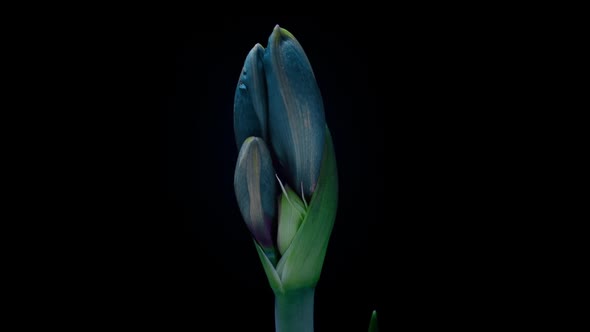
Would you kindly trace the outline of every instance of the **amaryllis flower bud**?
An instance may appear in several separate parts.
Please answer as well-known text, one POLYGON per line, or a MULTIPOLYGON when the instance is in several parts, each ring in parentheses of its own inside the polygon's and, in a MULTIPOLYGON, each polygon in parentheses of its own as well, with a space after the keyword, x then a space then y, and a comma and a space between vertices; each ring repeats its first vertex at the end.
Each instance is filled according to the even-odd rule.
POLYGON ((313 301, 315 287, 319 279, 336 215, 338 195, 338 178, 333 143, 325 118, 322 98, 310 64, 299 42, 286 30, 276 26, 270 36, 266 50, 257 44, 248 55, 236 90, 234 106, 234 127, 237 144, 241 147, 235 172, 234 185, 239 208, 255 240, 255 245, 270 285, 275 295, 275 331, 313 331, 313 301), (279 174, 275 174, 272 158, 276 157, 280 168, 279 174), (278 184, 282 189, 282 193, 278 192, 278 184))
POLYGON ((249 137, 244 142, 240 150, 234 176, 234 187, 237 200, 242 216, 253 236, 272 262, 276 259, 274 235, 274 226, 277 208, 277 193, 275 173, 268 148, 261 138, 249 137))
POLYGON ((268 130, 267 125, 268 112, 266 87, 263 63, 264 48, 260 44, 256 44, 251 50, 247 56, 236 88, 234 100, 234 131, 237 145, 239 149, 247 137, 254 136, 259 137, 268 142, 267 134, 268 130))
POLYGON ((264 68, 267 83, 269 114, 269 130, 271 143, 281 164, 285 168, 288 182, 294 190, 310 199, 316 188, 320 171, 325 138, 326 124, 322 97, 310 63, 302 47, 291 33, 277 25, 270 36, 264 56, 264 68))

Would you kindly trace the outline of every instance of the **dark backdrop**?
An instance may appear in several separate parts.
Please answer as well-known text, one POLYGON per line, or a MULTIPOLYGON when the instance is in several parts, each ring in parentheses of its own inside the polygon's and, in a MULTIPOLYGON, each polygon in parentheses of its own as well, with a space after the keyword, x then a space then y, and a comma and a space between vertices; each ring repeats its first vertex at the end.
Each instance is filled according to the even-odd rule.
MULTIPOLYGON (((379 109, 372 88, 369 48, 363 40, 364 29, 356 30, 354 22, 305 17, 229 18, 222 19, 206 30, 199 23, 187 22, 160 36, 167 47, 158 66, 162 71, 161 111, 162 149, 162 207, 164 211, 162 222, 177 250, 168 250, 169 254, 176 255, 174 269, 180 273, 178 289, 189 304, 185 311, 186 319, 203 321, 214 320, 237 327, 273 330, 273 296, 247 230, 238 210, 233 190, 233 174, 238 152, 233 135, 233 97, 243 62, 250 48, 258 42, 265 46, 275 24, 279 24, 293 33, 303 46, 311 62, 324 99, 327 121, 333 134, 339 172, 340 195, 338 215, 316 296, 316 327, 318 331, 366 329, 371 311, 385 306, 384 288, 395 272, 385 253, 393 242, 390 236, 377 237, 384 230, 382 226, 395 220, 384 204, 386 165, 384 140, 386 110, 379 109)), ((389 313, 383 311, 384 321, 389 313)))
POLYGON ((110 76, 103 81, 112 95, 98 115, 107 124, 97 140, 106 157, 92 174, 103 175, 109 188, 99 194, 99 228, 108 235, 98 251, 100 261, 105 263, 98 289, 106 292, 110 300, 103 318, 118 317, 131 326, 158 326, 172 331, 175 324, 197 330, 209 324, 218 324, 218 330, 273 330, 273 296, 234 197, 233 174, 238 151, 233 138, 233 96, 245 56, 255 43, 265 45, 276 23, 294 33, 308 55, 323 96, 327 121, 333 136, 339 173, 340 196, 337 217, 316 295, 315 323, 318 331, 361 331, 367 328, 371 311, 377 308, 383 330, 404 326, 468 326, 473 318, 488 325, 492 321, 480 304, 499 288, 503 277, 486 265, 497 246, 492 243, 498 216, 486 190, 498 177, 504 165, 493 158, 493 140, 500 138, 493 130, 495 102, 477 78, 493 70, 494 64, 482 60, 488 50, 473 40, 478 36, 448 22, 434 26, 421 21, 399 24, 378 19, 357 19, 330 17, 216 17, 185 15, 141 17, 101 38, 96 58, 110 76))

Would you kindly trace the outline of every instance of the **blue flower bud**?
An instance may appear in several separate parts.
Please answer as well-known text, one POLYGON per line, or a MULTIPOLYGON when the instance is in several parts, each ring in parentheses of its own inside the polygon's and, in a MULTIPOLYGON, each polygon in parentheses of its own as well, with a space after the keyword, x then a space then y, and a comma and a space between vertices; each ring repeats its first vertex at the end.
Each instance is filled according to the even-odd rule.
POLYGON ((244 142, 241 147, 239 154, 234 176, 234 187, 237 200, 242 216, 253 236, 266 253, 274 252, 274 226, 276 218, 277 202, 277 193, 275 173, 272 163, 270 153, 265 143, 261 138, 253 137, 249 137, 244 142))
POLYGON ((309 61, 302 47, 292 34, 276 25, 270 37, 264 56, 264 69, 266 76, 269 113, 269 130, 271 143, 281 164, 286 170, 288 181, 295 190, 309 198, 316 189, 321 165, 325 131, 326 125, 322 97, 309 61))
POLYGON ((268 109, 266 87, 263 61, 264 49, 260 44, 256 44, 251 50, 247 56, 236 88, 234 100, 234 130, 237 146, 240 147, 246 138, 253 136, 260 137, 267 142, 267 127, 268 109))

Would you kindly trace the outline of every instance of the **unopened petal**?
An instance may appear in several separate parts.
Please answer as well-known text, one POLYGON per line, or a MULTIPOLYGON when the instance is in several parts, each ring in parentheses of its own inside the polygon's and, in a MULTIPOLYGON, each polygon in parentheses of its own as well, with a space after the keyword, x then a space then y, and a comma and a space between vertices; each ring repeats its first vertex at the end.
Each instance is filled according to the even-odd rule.
POLYGON ((246 58, 235 93, 234 100, 234 130, 236 142, 239 148, 247 137, 253 136, 260 137, 266 140, 268 129, 267 120, 268 116, 267 95, 263 61, 264 49, 260 44, 256 44, 249 53, 246 58))
POLYGON ((240 150, 234 176, 234 187, 237 200, 242 216, 253 236, 260 244, 265 249, 273 248, 274 243, 273 238, 273 231, 276 214, 276 206, 277 192, 275 174, 271 158, 270 153, 265 143, 261 138, 253 137, 249 137, 244 142, 240 150))
POLYGON ((297 40, 288 31, 277 26, 270 36, 264 58, 264 64, 267 84, 269 115, 269 132, 272 145, 282 166, 286 169, 291 187, 301 194, 310 197, 316 188, 321 165, 325 131, 325 117, 322 97, 310 63, 303 49, 297 40))

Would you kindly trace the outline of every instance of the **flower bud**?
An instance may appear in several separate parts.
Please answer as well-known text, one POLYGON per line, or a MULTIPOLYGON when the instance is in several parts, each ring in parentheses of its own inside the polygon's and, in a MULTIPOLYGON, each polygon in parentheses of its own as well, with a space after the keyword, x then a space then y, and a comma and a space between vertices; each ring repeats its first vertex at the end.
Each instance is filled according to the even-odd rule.
POLYGON ((269 150, 264 142, 261 138, 253 137, 249 137, 244 142, 240 150, 234 176, 234 187, 237 200, 242 216, 253 236, 267 254, 274 252, 273 230, 276 214, 276 203, 277 195, 275 174, 269 150))
POLYGON ((264 70, 266 75, 269 113, 269 130, 271 143, 281 164, 285 168, 289 184, 300 194, 310 198, 316 188, 320 171, 326 125, 322 97, 309 61, 302 47, 291 33, 277 25, 270 36, 264 56, 264 70))
POLYGON ((264 49, 260 44, 256 44, 249 53, 246 58, 235 93, 234 102, 234 129, 235 137, 238 148, 241 146, 245 139, 251 136, 261 137, 262 139, 267 141, 267 123, 268 113, 267 98, 263 59, 264 49))

